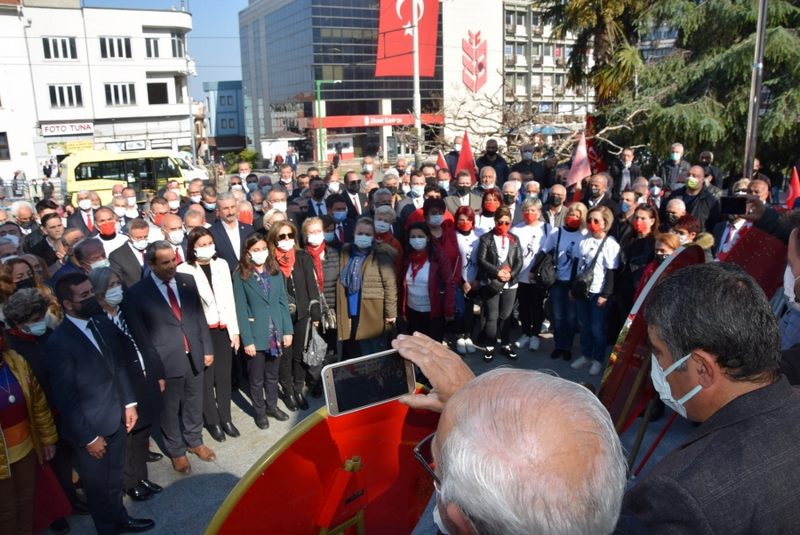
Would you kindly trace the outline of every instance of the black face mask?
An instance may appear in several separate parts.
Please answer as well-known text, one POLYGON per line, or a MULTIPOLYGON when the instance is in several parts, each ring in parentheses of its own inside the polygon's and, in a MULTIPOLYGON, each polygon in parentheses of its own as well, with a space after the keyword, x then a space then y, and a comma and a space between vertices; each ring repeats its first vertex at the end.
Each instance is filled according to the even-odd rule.
POLYGON ((354 181, 350 182, 347 184, 347 188, 348 192, 352 194, 356 194, 360 192, 361 186, 361 182, 360 180, 358 181, 354 181))
POLYGON ((323 199, 327 188, 325 187, 318 187, 313 189, 313 197, 316 199, 323 199))
POLYGON ((79 302, 78 303, 81 308, 73 313, 81 319, 89 319, 94 316, 103 313, 103 310, 95 296, 91 296, 79 302))
POLYGON ((468 194, 470 189, 471 188, 463 186, 459 186, 456 188, 456 192, 458 196, 464 196, 468 194))
POLYGON ((32 277, 28 277, 30 278, 23 279, 15 283, 16 290, 24 289, 27 288, 33 288, 35 287, 34 282, 32 277))
POLYGON ((391 186, 386 188, 387 189, 394 195, 397 194, 398 190, 398 187, 396 186, 391 186))
POLYGON ((674 214, 669 213, 671 214, 667 214, 667 220, 670 226, 672 226, 676 224, 679 218, 679 217, 674 214))
POLYGON ((503 194, 503 201, 505 205, 509 206, 515 203, 516 197, 515 195, 511 194, 503 194))
POLYGON ((551 197, 550 201, 553 206, 561 206, 563 202, 563 198, 556 196, 552 196, 554 197, 551 197))
POLYGON ((657 264, 661 264, 662 263, 667 259, 669 255, 665 254, 656 254, 655 256, 655 260, 657 264))

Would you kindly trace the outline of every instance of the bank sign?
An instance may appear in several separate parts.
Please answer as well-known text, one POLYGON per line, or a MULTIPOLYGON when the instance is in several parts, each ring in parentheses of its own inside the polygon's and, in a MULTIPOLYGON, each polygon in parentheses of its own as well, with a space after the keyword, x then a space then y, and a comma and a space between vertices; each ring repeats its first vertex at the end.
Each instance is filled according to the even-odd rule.
POLYGON ((57 136, 63 136, 84 135, 93 134, 94 130, 94 126, 92 122, 77 122, 75 123, 66 123, 42 124, 41 127, 42 136, 46 137, 57 136))

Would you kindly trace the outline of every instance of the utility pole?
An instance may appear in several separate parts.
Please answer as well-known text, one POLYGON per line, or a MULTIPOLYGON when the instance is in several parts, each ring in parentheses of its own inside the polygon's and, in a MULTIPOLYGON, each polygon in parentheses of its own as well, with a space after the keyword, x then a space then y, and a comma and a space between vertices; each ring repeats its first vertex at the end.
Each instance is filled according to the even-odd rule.
POLYGON ((412 10, 412 18, 411 16, 412 28, 413 64, 413 103, 414 125, 417 135, 417 149, 415 152, 415 169, 420 169, 422 159, 420 152, 425 139, 422 131, 421 116, 420 70, 419 61, 420 61, 419 40, 419 6, 417 0, 411 0, 412 10))
POLYGON ((744 162, 743 177, 751 178, 757 142, 757 131, 763 75, 763 61, 767 16, 768 0, 759 0, 758 9, 756 34, 750 93, 744 162))

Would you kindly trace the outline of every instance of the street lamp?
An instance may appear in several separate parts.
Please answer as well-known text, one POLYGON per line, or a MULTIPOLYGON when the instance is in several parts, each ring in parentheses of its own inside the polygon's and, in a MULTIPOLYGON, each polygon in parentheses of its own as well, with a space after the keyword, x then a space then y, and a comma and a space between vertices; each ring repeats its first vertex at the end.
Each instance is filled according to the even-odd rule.
POLYGON ((321 85, 325 83, 335 84, 342 83, 342 80, 315 80, 316 95, 315 104, 316 108, 317 128, 317 136, 318 158, 320 162, 326 162, 327 160, 326 152, 322 137, 321 97, 321 85))

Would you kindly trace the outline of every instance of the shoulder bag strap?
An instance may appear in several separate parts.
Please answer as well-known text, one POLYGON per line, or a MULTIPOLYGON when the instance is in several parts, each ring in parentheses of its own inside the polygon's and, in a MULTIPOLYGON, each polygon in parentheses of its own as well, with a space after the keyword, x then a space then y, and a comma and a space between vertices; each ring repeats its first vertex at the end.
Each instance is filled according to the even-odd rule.
POLYGON ((607 233, 606 235, 601 242, 591 262, 588 267, 589 270, 592 270, 596 264, 598 258, 607 239, 609 235, 607 233))

